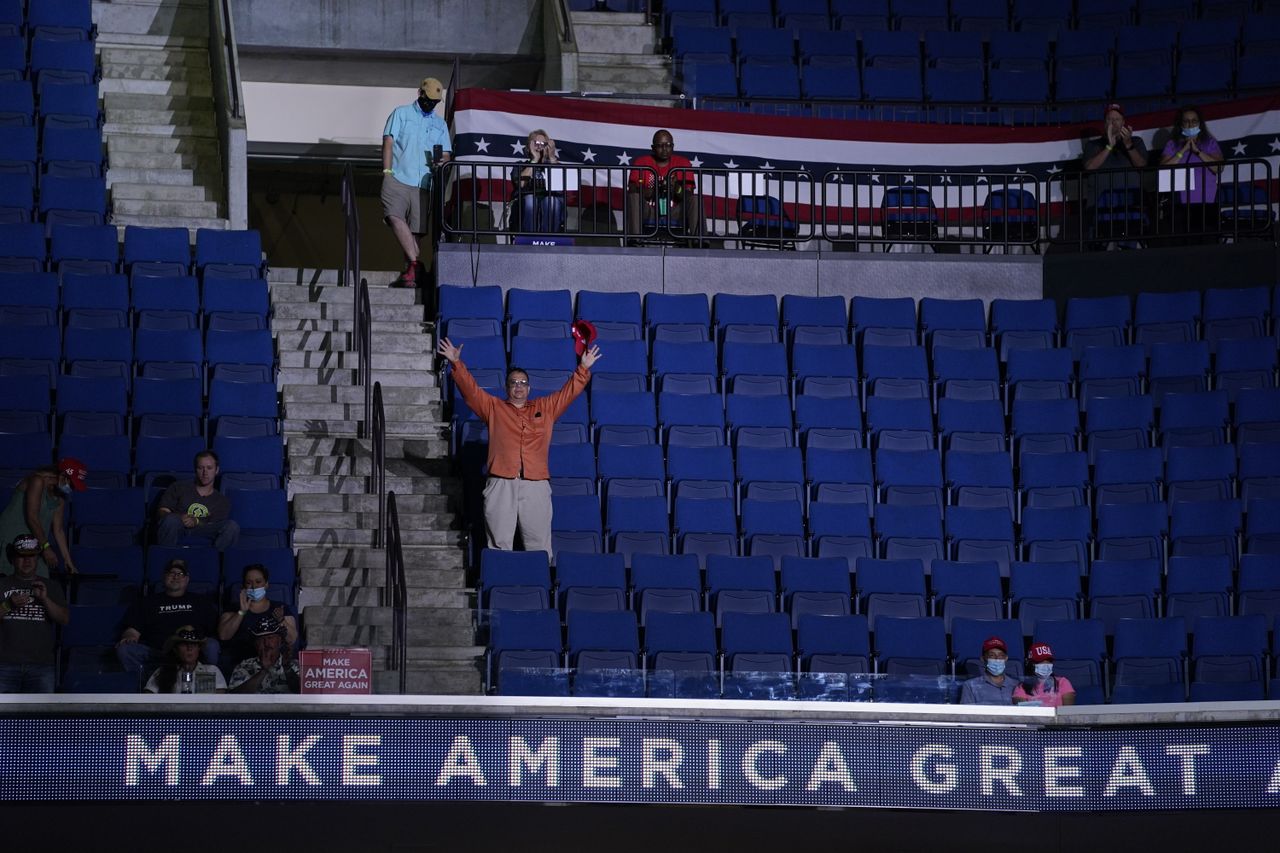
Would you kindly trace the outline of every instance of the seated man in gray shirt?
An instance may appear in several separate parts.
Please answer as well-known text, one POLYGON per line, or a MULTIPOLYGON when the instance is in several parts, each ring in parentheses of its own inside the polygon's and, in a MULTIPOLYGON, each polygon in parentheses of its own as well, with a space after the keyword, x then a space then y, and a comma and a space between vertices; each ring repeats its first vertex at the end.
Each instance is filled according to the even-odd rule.
POLYGON ((209 540, 219 552, 236 545, 240 532, 239 524, 229 518, 231 502, 213 486, 219 471, 218 457, 212 450, 204 450, 194 457, 194 480, 171 483, 161 497, 158 509, 157 544, 168 546, 184 545, 184 540, 199 539, 209 540))
POLYGON ((965 682, 962 688, 960 704, 998 705, 1013 706, 1013 694, 1020 682, 1013 678, 1005 675, 1005 668, 1008 656, 1007 646, 1000 637, 992 636, 983 643, 982 652, 983 671, 980 675, 965 682))

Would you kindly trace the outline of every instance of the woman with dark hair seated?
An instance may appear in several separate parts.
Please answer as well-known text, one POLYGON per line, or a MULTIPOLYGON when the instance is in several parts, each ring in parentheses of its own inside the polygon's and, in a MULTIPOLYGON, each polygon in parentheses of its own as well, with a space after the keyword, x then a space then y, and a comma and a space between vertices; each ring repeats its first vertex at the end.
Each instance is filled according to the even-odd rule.
POLYGON ((222 672, 215 666, 199 662, 203 639, 192 625, 181 626, 165 643, 164 654, 165 661, 151 676, 144 688, 144 692, 167 694, 226 693, 227 685, 222 672))
POLYGON ((236 609, 222 613, 218 625, 218 636, 223 645, 220 661, 226 669, 255 653, 255 629, 265 621, 271 621, 281 626, 287 646, 292 650, 299 639, 296 610, 287 603, 268 599, 269 571, 263 564, 250 564, 242 570, 242 583, 236 609))
POLYGON ((1160 167, 1186 166, 1190 164, 1208 164, 1204 167, 1173 169, 1173 187, 1186 187, 1176 192, 1176 203, 1171 212, 1172 232, 1191 234, 1218 231, 1217 202, 1218 175, 1224 158, 1218 142, 1211 134, 1197 107, 1185 106, 1176 113, 1171 128, 1171 134, 1162 151, 1160 167))

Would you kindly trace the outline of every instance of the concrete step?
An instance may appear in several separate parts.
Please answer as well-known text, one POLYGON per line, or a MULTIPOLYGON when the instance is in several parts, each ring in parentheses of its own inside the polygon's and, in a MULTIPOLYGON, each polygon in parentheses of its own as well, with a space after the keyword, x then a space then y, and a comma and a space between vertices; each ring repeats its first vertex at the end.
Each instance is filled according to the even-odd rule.
POLYGON ((220 161, 216 154, 157 153, 149 152, 118 151, 110 156, 111 166, 117 168, 152 169, 184 169, 197 171, 200 165, 215 167, 220 161))
POLYGON ((142 215, 147 216, 180 218, 193 215, 202 218, 216 218, 220 211, 220 205, 216 202, 197 202, 193 201, 114 198, 113 209, 116 213, 142 215))
POLYGON ((114 108, 109 106, 105 110, 106 122, 110 124, 123 125, 158 126, 170 126, 175 128, 212 129, 216 134, 216 119, 211 110, 149 108, 114 108))
MULTIPOLYGON (((273 290, 280 284, 305 284, 309 286, 338 285, 340 272, 334 269, 290 268, 271 268, 268 273, 268 281, 273 290)), ((361 275, 371 286, 371 290, 379 286, 387 286, 399 277, 400 271, 388 271, 362 270, 361 275)), ((407 289, 394 288, 393 290, 411 292, 407 289)))
MULTIPOLYGON (((360 434, 361 419, 338 420, 291 418, 286 411, 283 428, 287 431, 292 431, 312 436, 328 436, 353 437, 360 434)), ((442 436, 446 425, 416 421, 396 421, 388 420, 385 425, 387 435, 397 437, 423 437, 442 436)), ((448 441, 441 437, 441 454, 447 453, 448 441)))
MULTIPOLYGON (((316 303, 334 305, 346 304, 354 307, 354 295, 351 288, 334 285, 320 285, 308 286, 271 279, 269 284, 272 303, 279 309, 283 304, 304 303, 316 303)), ((385 306, 395 306, 402 309, 422 305, 418 289, 384 287, 371 285, 369 289, 370 307, 385 306)))
POLYGON ((98 50, 102 65, 117 64, 142 65, 162 67, 199 67, 208 72, 210 68, 209 62, 207 35, 203 44, 196 48, 189 49, 130 43, 113 44, 100 34, 98 50))
MULTIPOLYGON (((335 349, 348 350, 353 349, 353 334, 348 332, 281 331, 277 335, 279 349, 335 349)), ((378 338, 376 348, 379 353, 430 353, 434 348, 432 338, 426 335, 404 334, 388 334, 378 338)))
POLYGON ((219 185, 221 181, 219 175, 204 172, 198 173, 188 169, 150 169, 116 168, 112 166, 107 170, 106 179, 108 188, 117 182, 137 184, 146 183, 183 186, 204 185, 219 185))
MULTIPOLYGON (((335 547, 323 549, 303 549, 298 552, 298 570, 369 570, 385 568, 386 552, 380 549, 344 547, 335 547)), ((408 547, 402 550, 407 574, 419 571, 461 570, 463 553, 461 549, 453 547, 408 547)))
MULTIPOLYGON (((281 319, 324 319, 352 321, 355 309, 354 299, 334 299, 330 301, 290 301, 284 300, 274 303, 274 316, 281 319)), ((374 289, 370 287, 370 316, 373 321, 394 322, 421 321, 423 317, 422 308, 414 303, 399 303, 373 300, 374 289)), ((402 292, 397 289, 389 292, 402 292)))
POLYGON ((595 91, 601 88, 623 91, 633 91, 639 88, 646 95, 656 88, 655 94, 670 94, 671 71, 668 60, 662 57, 656 57, 660 64, 653 63, 647 57, 640 61, 633 61, 634 57, 612 57, 601 55, 593 60, 586 57, 579 58, 579 86, 582 90, 595 91))
POLYGON ((195 64, 190 65, 110 60, 106 58, 109 54, 107 50, 103 50, 102 71, 104 83, 111 80, 125 80, 137 83, 156 82, 203 84, 211 85, 211 72, 206 60, 205 65, 195 64))
MULTIPOLYGON (((103 94, 118 93, 142 95, 212 97, 212 84, 207 73, 204 79, 176 80, 167 80, 137 79, 124 76, 105 75, 99 83, 99 89, 103 94)), ((122 70, 125 66, 112 66, 122 70)))
MULTIPOLYGON (((358 380, 355 368, 311 367, 281 367, 277 380, 280 385, 297 384, 354 385, 358 380)), ((389 355, 379 354, 373 358, 372 380, 380 383, 385 387, 417 387, 429 384, 426 378, 430 366, 421 368, 422 372, 412 369, 385 369, 381 366, 384 361, 396 363, 395 354, 389 355)), ((282 365, 297 360, 292 358, 287 362, 283 356, 294 354, 290 351, 281 352, 282 365)), ((326 355, 332 359, 337 353, 306 353, 315 356, 326 355)), ((351 361, 358 361, 353 354, 349 354, 351 361)), ((319 359, 312 359, 313 364, 319 359)))
MULTIPOLYGON (((291 473, 302 475, 332 475, 336 474, 364 476, 372 474, 372 461, 367 455, 359 456, 321 456, 292 454, 293 441, 290 445, 291 473)), ((438 455, 410 458, 390 458, 386 460, 388 476, 416 476, 423 471, 424 464, 436 460, 443 459, 438 455)), ((437 451, 441 449, 439 442, 414 440, 415 447, 437 451)), ((310 441, 309 437, 303 441, 310 441)))
MULTIPOLYGON (((480 664, 478 660, 474 665, 465 669, 434 670, 409 670, 407 674, 404 695, 482 695, 482 676, 479 669, 480 664)), ((399 673, 384 671, 374 671, 373 676, 373 688, 375 693, 381 695, 399 695, 399 673)))
POLYGON ((209 125, 194 126, 190 125, 177 125, 170 122, 154 123, 123 121, 108 116, 103 128, 104 136, 117 134, 148 135, 154 136, 186 138, 188 137, 216 139, 217 134, 216 127, 209 125))
MULTIPOLYGON (((370 478, 366 476, 320 475, 305 475, 291 474, 289 482, 289 491, 292 495, 307 493, 340 494, 368 494, 371 487, 370 478)), ((419 476, 415 477, 387 476, 386 488, 397 493, 426 494, 447 492, 453 494, 461 488, 457 483, 445 487, 437 476, 419 476)))
MULTIPOLYGON (((282 318, 273 318, 273 330, 281 331, 351 332, 354 327, 354 321, 349 319, 316 319, 282 318)), ((381 321, 374 319, 370 327, 375 339, 382 334, 431 334, 432 326, 422 321, 381 321)))
MULTIPOLYGON (((308 494, 297 496, 293 502, 294 512, 335 512, 377 513, 377 495, 325 495, 308 494)), ((397 506, 400 512, 422 513, 424 512, 439 513, 448 512, 455 503, 449 495, 397 495, 397 506)))
MULTIPOLYGON (((431 644, 430 635, 442 635, 447 631, 474 631, 474 616, 470 611, 456 608, 412 608, 408 609, 408 638, 410 643, 431 644)), ((313 606, 305 608, 303 616, 309 629, 323 627, 336 628, 356 626, 370 626, 387 629, 391 628, 393 615, 390 607, 313 606)), ((453 645, 446 642, 441 645, 453 645)))
POLYGON ((118 212, 120 200, 146 200, 155 201, 162 200, 180 202, 219 202, 223 194, 219 188, 211 186, 190 186, 147 184, 113 183, 111 187, 113 202, 118 212))
MULTIPOLYGON (((376 592, 385 586, 386 578, 385 565, 373 568, 324 569, 307 569, 301 573, 302 586, 307 589, 336 588, 371 589, 376 592)), ((458 566, 438 569, 406 569, 406 582, 409 588, 448 589, 467 594, 466 603, 458 606, 474 606, 474 592, 466 583, 465 573, 461 568, 461 557, 458 566)))
MULTIPOLYGON (((345 545, 369 547, 373 544, 375 531, 371 529, 355 529, 340 527, 326 527, 324 528, 295 528, 293 542, 298 546, 316 545, 321 546, 345 545)), ((461 532, 454 530, 429 530, 403 529, 402 534, 402 542, 406 545, 458 545, 461 541, 461 532)))
POLYGON ((107 139, 108 150, 113 157, 124 152, 159 153, 177 153, 219 156, 219 146, 216 138, 208 137, 197 137, 185 138, 173 136, 161 136, 118 132, 107 139))
MULTIPOLYGON (((285 403, 285 416, 290 419, 307 419, 348 420, 359 419, 364 416, 363 403, 339 402, 310 402, 297 401, 285 403)), ((384 412, 387 422, 424 420, 433 422, 438 426, 444 426, 441 403, 429 404, 391 404, 384 401, 384 412)))
MULTIPOLYGON (((288 385, 282 389, 283 398, 286 403, 363 403, 363 388, 348 386, 288 385)), ((420 405, 439 404, 440 394, 433 381, 420 387, 384 387, 382 393, 384 405, 391 406, 420 405)))
MULTIPOLYGON (((307 586, 302 588, 298 601, 298 607, 324 606, 371 607, 390 606, 390 599, 384 587, 357 587, 307 586)), ((465 589, 440 589, 425 587, 407 587, 406 592, 406 602, 409 607, 449 609, 470 609, 474 607, 474 593, 465 589)))
POLYGON ((104 94, 103 104, 109 116, 115 110, 134 110, 180 112, 211 113, 215 107, 212 96, 112 92, 104 94))
POLYGON ((162 34, 100 33, 98 37, 98 44, 104 47, 158 50, 185 52, 208 46, 208 36, 179 36, 162 34))
POLYGON ((655 51, 656 37, 655 29, 647 23, 644 14, 573 12, 574 37, 580 53, 651 54, 655 51))
MULTIPOLYGON (((372 530, 377 528, 377 512, 327 512, 299 511, 295 509, 294 514, 295 529, 312 529, 319 528, 372 530)), ((400 510, 398 514, 402 530, 406 533, 413 531, 419 532, 444 531, 451 529, 457 517, 453 512, 431 513, 417 513, 400 510)))
MULTIPOLYGON (((402 478, 417 477, 425 474, 437 476, 442 474, 449 463, 447 459, 436 454, 439 449, 439 442, 419 439, 395 439, 413 447, 413 456, 391 456, 386 459, 387 478, 402 478)), ((291 437, 289 444, 291 458, 299 464, 329 462, 343 459, 348 466, 359 463, 360 467, 353 471, 349 466, 345 472, 363 476, 368 470, 371 462, 369 454, 361 447, 357 455, 344 455, 324 456, 308 453, 308 449, 318 440, 313 437, 305 436, 296 441, 291 437)), ((346 444, 363 443, 368 440, 351 438, 333 439, 320 438, 320 441, 334 441, 336 451, 341 451, 346 444)), ((293 473, 303 475, 317 475, 315 471, 294 469, 293 473)), ((318 474, 329 474, 326 470, 318 474)))
POLYGON ((229 227, 228 220, 221 218, 212 219, 189 217, 180 218, 146 215, 124 214, 115 214, 112 223, 118 226, 136 225, 144 227, 169 227, 180 226, 192 229, 205 228, 225 230, 229 227))

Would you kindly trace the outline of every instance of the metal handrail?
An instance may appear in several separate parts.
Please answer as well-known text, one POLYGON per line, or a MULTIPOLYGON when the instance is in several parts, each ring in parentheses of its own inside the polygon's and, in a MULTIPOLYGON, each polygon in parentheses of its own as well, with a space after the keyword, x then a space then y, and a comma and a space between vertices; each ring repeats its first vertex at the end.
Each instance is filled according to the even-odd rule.
POLYGON ((405 694, 407 685, 407 603, 405 569, 397 502, 395 492, 386 494, 386 535, 385 564, 386 570, 385 587, 389 594, 392 611, 392 633, 388 665, 390 670, 398 673, 400 694, 405 694))
POLYGON ((369 483, 369 493, 377 496, 378 504, 378 524, 374 534, 373 547, 381 547, 384 543, 382 538, 386 519, 386 430, 382 388, 380 383, 374 382, 372 386, 372 411, 370 429, 372 462, 369 483))
POLYGON ((369 438, 374 414, 374 390, 372 378, 371 314, 368 281, 361 277, 356 296, 355 324, 358 363, 357 372, 357 381, 363 389, 363 418, 361 422, 362 437, 369 438))
POLYGON ((228 96, 230 100, 231 115, 238 118, 244 118, 243 106, 240 95, 241 86, 238 67, 236 61, 237 49, 230 0, 221 0, 219 7, 221 12, 220 29, 221 53, 226 63, 228 96))

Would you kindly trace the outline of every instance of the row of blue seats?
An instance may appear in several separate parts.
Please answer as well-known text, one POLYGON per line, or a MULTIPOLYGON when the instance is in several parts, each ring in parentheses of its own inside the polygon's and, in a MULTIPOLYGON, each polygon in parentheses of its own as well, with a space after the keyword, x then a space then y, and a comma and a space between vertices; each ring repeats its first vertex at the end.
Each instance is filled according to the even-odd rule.
MULTIPOLYGON (((60 285, 56 273, 0 273, 0 308, 11 309, 10 318, 0 319, 0 325, 54 325, 60 322, 69 328, 106 328, 132 326, 163 328, 171 317, 168 312, 180 312, 195 317, 202 314, 210 324, 216 317, 225 328, 229 321, 247 322, 245 315, 252 315, 260 321, 248 328, 266 328, 265 321, 270 312, 268 287, 261 278, 221 278, 210 272, 202 284, 195 276, 136 275, 132 283, 122 274, 66 273, 60 285), (27 309, 26 314, 43 320, 26 320, 20 309, 27 309)), ((66 264, 86 265, 94 262, 67 261, 66 264)))
POLYGON ((73 365, 77 362, 113 362, 127 367, 122 375, 128 376, 132 365, 142 366, 144 376, 150 363, 195 365, 197 377, 200 368, 207 365, 211 370, 220 365, 256 365, 263 381, 272 381, 275 362, 274 342, 268 329, 212 328, 206 333, 195 327, 196 317, 184 312, 148 312, 149 316, 175 321, 157 328, 141 327, 135 330, 124 327, 91 328, 71 327, 64 334, 58 325, 6 325, 0 341, 0 359, 21 360, 55 366, 64 359, 73 365))
MULTIPOLYGON (((135 441, 124 435, 65 435, 58 444, 59 455, 78 458, 99 475, 109 472, 113 475, 103 484, 128 485, 134 479, 144 484, 149 476, 189 471, 194 454, 209 447, 208 441, 200 435, 139 435, 135 441)), ((264 430, 255 425, 248 435, 235 434, 229 428, 213 438, 212 446, 219 456, 224 474, 252 474, 271 478, 272 488, 278 488, 284 473, 283 438, 277 434, 263 434, 264 430)), ((0 434, 0 470, 28 472, 34 469, 52 464, 54 457, 53 436, 47 432, 0 434)))
MULTIPOLYGON (((496 613, 487 656, 487 685, 501 693, 569 693, 568 672, 554 672, 572 666, 578 695, 644 696, 655 695, 767 699, 865 699, 867 693, 883 701, 909 701, 910 685, 895 690, 894 676, 907 680, 977 676, 981 641, 1005 628, 999 621, 959 620, 964 634, 948 648, 940 618, 884 618, 872 637, 859 616, 807 616, 793 635, 785 615, 729 613, 720 632, 706 613, 655 613, 641 636, 632 613, 574 613, 564 634, 554 611, 512 611, 496 613), (890 676, 863 691, 839 678, 828 681, 814 674, 855 677, 874 672, 890 676)), ((1176 616, 1168 619, 1129 619, 1120 621, 1110 653, 1096 621, 1044 622, 1035 639, 1055 648, 1055 674, 1070 678, 1080 704, 1264 699, 1278 647, 1268 648, 1265 626, 1250 616, 1188 621, 1176 616)), ((1022 638, 1018 635, 1010 647, 1010 677, 1022 678, 1022 638)), ((956 701, 959 686, 952 682, 926 701, 956 701)), ((1274 697, 1280 683, 1269 684, 1274 697)))
MULTIPOLYGON (((96 84, 65 84, 45 87, 37 103, 31 81, 23 80, 0 81, 0 127, 39 127, 47 143, 49 130, 65 128, 98 130, 104 121, 96 84)), ((8 139, 0 147, 0 160, 10 160, 8 139)), ((45 160, 59 160, 46 151, 41 153, 45 160)), ((95 159, 102 160, 102 153, 100 148, 95 159)))
MULTIPOLYGON (((999 401, 941 398, 936 422, 928 398, 868 397, 865 423, 855 398, 798 395, 794 409, 786 393, 765 395, 729 394, 724 406, 719 395, 600 391, 575 401, 554 426, 552 445, 581 444, 647 446, 670 449, 681 447, 788 448, 854 450, 867 446, 880 450, 917 451, 939 450, 1000 453, 1011 452, 1018 465, 1028 453, 1069 453, 1085 448, 1091 465, 1103 451, 1223 445, 1232 440, 1241 454, 1249 444, 1274 444, 1276 434, 1275 395, 1246 389, 1239 393, 1247 406, 1233 421, 1224 391, 1166 395, 1159 420, 1151 395, 1093 398, 1084 410, 1077 399, 1014 399, 1009 420, 999 401)), ((455 449, 488 442, 484 425, 455 410, 455 449)))
MULTIPOLYGON (((74 499, 69 521, 73 542, 78 545, 127 549, 148 542, 149 520, 155 516, 152 510, 159 499, 161 490, 155 487, 149 492, 141 486, 112 489, 91 489, 79 494, 74 499)), ((288 498, 284 489, 255 489, 251 490, 233 490, 227 493, 231 506, 231 518, 241 526, 241 547, 254 548, 287 547, 290 524, 288 514, 288 498)))
POLYGON ((87 84, 96 82, 100 77, 94 41, 89 39, 66 39, 36 36, 29 40, 21 35, 1 35, 0 40, 0 80, 33 79, 41 93, 45 86, 61 83, 87 84))
MULTIPOLYGON (((190 580, 189 589, 195 594, 210 595, 225 589, 237 596, 244 568, 258 563, 267 569, 269 580, 269 597, 294 604, 299 579, 294 554, 288 546, 255 546, 247 543, 238 545, 221 554, 212 548, 150 546, 146 548, 136 545, 120 546, 72 545, 72 554, 84 577, 69 576, 70 604, 85 606, 115 606, 132 604, 139 596, 161 590, 164 571, 171 559, 180 558, 185 561, 190 580)), ((274 528, 265 523, 258 525, 260 529, 287 530, 287 526, 274 528)))
POLYGON ((0 4, 0 35, 8 36, 29 33, 36 37, 43 33, 52 38, 80 40, 93 40, 96 35, 96 26, 92 21, 90 0, 32 0, 28 3, 23 0, 3 0, 0 4))
POLYGON ((1275 3, 1247 0, 1087 0, 918 0, 736 0, 668 0, 663 5, 664 32, 669 33, 679 25, 777 27, 799 31, 832 27, 843 30, 870 32, 890 30, 921 32, 948 31, 994 33, 1007 31, 1059 33, 1071 29, 1113 29, 1132 24, 1153 25, 1191 21, 1238 20, 1257 11, 1272 12, 1280 10, 1275 3))
MULTIPOLYGON (((64 374, 58 376, 55 402, 51 403, 48 384, 44 376, 0 376, 0 417, 22 413, 35 413, 47 426, 49 418, 56 417, 67 427, 73 415, 103 414, 118 417, 122 432, 134 432, 133 422, 152 416, 172 416, 215 421, 224 416, 278 419, 279 415, 278 393, 274 383, 212 380, 207 401, 199 378, 185 379, 138 377, 130 384, 122 377, 75 376, 64 374)), ((15 432, 30 431, 9 429, 0 431, 15 432)), ((137 434, 155 434, 139 429, 137 434)))
POLYGON ((122 244, 115 226, 53 227, 47 236, 43 227, 35 224, 0 224, 0 269, 7 272, 38 273, 50 268, 60 272, 107 274, 123 271, 132 275, 261 278, 266 270, 259 232, 254 229, 235 231, 202 228, 196 231, 193 254, 190 232, 184 228, 126 227, 122 244))
MULTIPOLYGON (((1280 295, 1269 286, 1222 288, 1188 291, 1068 299, 1061 317, 1054 301, 995 299, 988 306, 978 299, 900 298, 783 295, 781 305, 773 294, 747 295, 720 293, 711 298, 707 293, 680 294, 578 291, 576 297, 568 290, 549 291, 441 285, 436 326, 444 336, 513 335, 526 323, 532 334, 540 323, 569 324, 576 318, 592 321, 602 340, 656 339, 665 331, 680 340, 722 340, 728 326, 763 326, 781 330, 789 341, 799 327, 832 327, 851 331, 859 343, 868 329, 908 330, 913 333, 910 344, 932 339, 937 330, 979 332, 1000 342, 1007 336, 1018 339, 1018 345, 1049 349, 1062 341, 1079 356, 1085 346, 1114 345, 1262 336, 1271 331, 1271 316, 1280 314, 1280 295)), ((1009 342, 1000 345, 1002 352, 1015 347, 1009 342)))
POLYGON ((827 557, 784 557, 777 570, 768 557, 709 555, 704 573, 693 555, 634 554, 629 573, 622 554, 561 554, 553 581, 542 552, 517 552, 517 557, 501 557, 488 550, 482 552, 478 603, 483 610, 557 610, 567 615, 576 610, 637 612, 642 628, 652 612, 713 612, 718 626, 727 612, 784 612, 791 616, 793 629, 807 615, 866 615, 872 630, 881 616, 941 616, 948 635, 956 618, 1009 619, 1019 621, 1022 635, 1034 636, 1038 620, 1101 619, 1109 637, 1121 618, 1149 618, 1159 615, 1192 618, 1238 614, 1262 616, 1269 631, 1280 610, 1280 555, 1244 555, 1237 574, 1224 557, 1172 557, 1165 572, 1155 560, 1097 560, 1083 576, 1072 563, 1014 561, 1005 583, 996 561, 968 561, 827 557))

